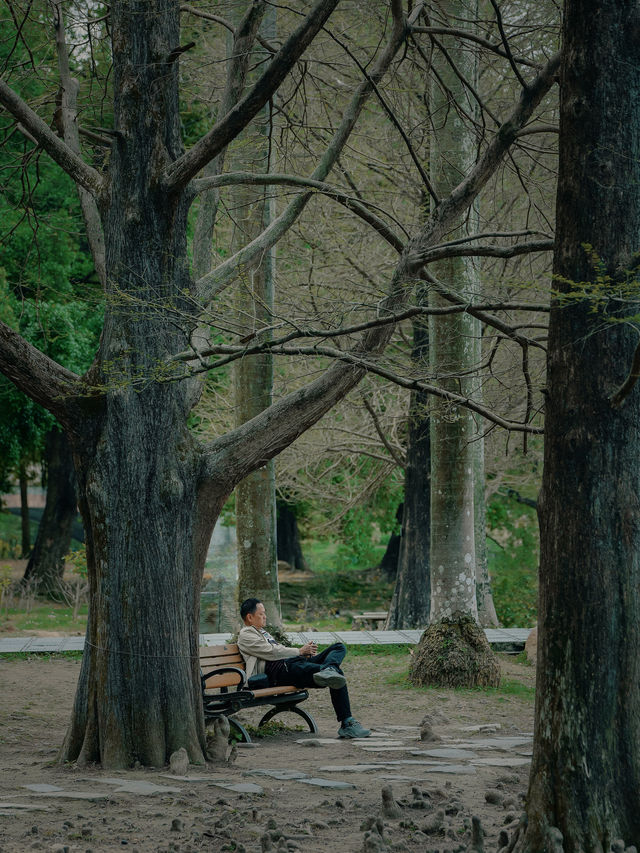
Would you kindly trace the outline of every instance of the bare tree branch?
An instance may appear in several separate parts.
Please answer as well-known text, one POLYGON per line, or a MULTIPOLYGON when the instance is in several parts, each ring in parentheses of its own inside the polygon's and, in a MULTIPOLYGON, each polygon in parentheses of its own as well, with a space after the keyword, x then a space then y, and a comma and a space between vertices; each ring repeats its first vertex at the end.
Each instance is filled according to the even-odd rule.
POLYGON ((458 257, 485 257, 510 258, 525 254, 548 251, 553 251, 554 245, 554 240, 540 240, 520 243, 510 246, 503 246, 483 244, 477 245, 465 245, 428 249, 424 251, 423 260, 426 264, 445 258, 458 257))
POLYGON ((260 174, 245 172, 236 172, 195 180, 191 184, 196 194, 214 188, 237 185, 266 185, 299 187, 313 189, 337 201, 355 213, 374 228, 389 243, 400 253, 404 247, 404 243, 381 218, 372 213, 368 206, 339 189, 321 181, 285 174, 260 174))
POLYGON ((521 86, 526 90, 527 84, 520 72, 520 71, 511 51, 509 43, 504 27, 500 9, 496 0, 490 0, 495 12, 497 24, 501 35, 506 55, 511 66, 521 86))
MULTIPOLYGON (((394 375, 370 360, 386 347, 392 331, 391 326, 368 329, 354 351, 346 352, 330 347, 312 347, 310 352, 332 356, 336 361, 322 376, 300 389, 284 397, 259 415, 209 445, 203 459, 203 477, 224 465, 229 474, 230 483, 236 483, 250 471, 272 458, 318 420, 340 399, 359 382, 367 370, 394 381, 397 377, 399 385, 444 397, 454 404, 466 406, 506 429, 540 433, 541 429, 525 424, 514 423, 501 418, 473 401, 431 385, 394 375)), ((418 277, 422 268, 421 255, 429 247, 441 241, 487 183, 516 137, 517 131, 526 124, 535 109, 555 81, 559 66, 559 56, 555 56, 545 67, 534 81, 522 91, 518 104, 507 121, 503 123, 469 175, 439 204, 427 223, 404 249, 389 286, 388 294, 380 307, 381 312, 394 313, 404 304, 408 296, 411 280, 418 277)), ((301 347, 291 347, 291 353, 300 353, 301 347)), ((513 339, 517 339, 509 328, 506 333, 513 339)), ((315 174, 313 178, 323 180, 324 176, 315 174)))
MULTIPOLYGON (((396 325, 400 322, 418 316, 446 316, 465 312, 474 313, 489 326, 493 325, 506 335, 505 329, 512 333, 508 336, 518 339, 514 332, 517 327, 512 327, 483 312, 490 311, 528 311, 548 313, 550 309, 548 305, 528 303, 508 303, 502 302, 473 305, 462 300, 456 304, 445 306, 414 306, 401 312, 385 315, 354 325, 335 329, 299 328, 279 338, 257 339, 274 330, 273 326, 256 329, 248 338, 243 338, 239 344, 217 344, 197 349, 193 348, 174 355, 168 362, 198 362, 205 371, 220 367, 238 358, 262 353, 295 340, 315 338, 321 340, 347 336, 383 326, 396 325), (229 358, 214 364, 206 362, 205 359, 219 354, 229 354, 229 358)), ((442 287, 443 295, 447 298, 453 294, 442 287)), ((536 342, 521 337, 521 341, 527 344, 536 342)))
POLYGON ((518 103, 510 116, 500 127, 471 172, 438 206, 423 229, 407 246, 407 266, 414 271, 421 265, 421 255, 433 244, 440 241, 458 218, 470 205, 495 171, 516 137, 517 133, 527 122, 540 102, 556 80, 560 63, 560 54, 556 54, 549 61, 532 83, 522 90, 518 103))
POLYGON ((0 78, 0 103, 12 114, 19 124, 19 129, 24 128, 66 173, 81 186, 97 197, 104 189, 104 180, 100 174, 90 166, 62 140, 57 135, 4 81, 0 78))
MULTIPOLYGON (((223 17, 207 12, 199 10, 194 7, 184 3, 180 8, 180 12, 185 12, 199 18, 221 24, 236 37, 236 29, 233 24, 223 17)), ((277 53, 277 49, 258 33, 257 40, 268 52, 273 54, 277 53)), ((248 11, 250 13, 251 7, 248 11)))
MULTIPOLYGON (((61 89, 61 117, 64 140, 71 150, 80 156, 79 129, 77 123, 77 95, 79 83, 71 77, 61 4, 60 0, 50 0, 53 11, 61 89)), ((106 269, 105 245, 100 216, 94 196, 82 186, 78 184, 77 189, 87 236, 96 271, 101 284, 105 288, 107 279, 106 269)))
POLYGON ((518 131, 516 135, 518 138, 529 135, 543 133, 550 133, 559 134, 559 126, 555 125, 539 123, 539 124, 528 125, 518 131))
POLYGON ((78 395, 80 384, 80 377, 60 365, 29 343, 17 332, 0 320, 0 369, 4 375, 14 383, 16 387, 56 416, 60 423, 68 429, 73 429, 74 420, 71 416, 69 405, 70 398, 78 395))
MULTIPOLYGON (((215 126, 188 151, 168 168, 166 177, 169 190, 176 190, 183 187, 212 159, 235 138, 245 128, 274 93, 320 30, 338 4, 339 0, 318 0, 309 14, 284 43, 263 74, 245 97, 238 101, 232 109, 217 122, 215 126)), ((262 4, 266 0, 256 0, 262 4)))
MULTIPOLYGON (((468 30, 445 27, 429 26, 415 26, 411 29, 413 33, 422 33, 432 35, 448 35, 472 41, 493 52, 505 58, 508 58, 506 51, 498 45, 492 43, 486 39, 468 30)), ((513 60, 518 63, 536 69, 540 69, 540 64, 519 56, 512 56, 513 60)))
MULTIPOLYGON (((386 46, 366 78, 360 83, 344 113, 342 120, 322 158, 311 176, 313 180, 324 181, 338 159, 372 91, 372 84, 381 80, 406 37, 406 27, 400 3, 392 3, 393 27, 386 46)), ((299 217, 311 197, 311 193, 306 192, 297 197, 265 231, 210 273, 202 277, 196 282, 198 295, 201 301, 206 304, 233 281, 242 267, 273 246, 299 217)), ((415 7, 408 24, 417 18, 423 6, 422 2, 415 7)))
POLYGON ((378 416, 366 395, 361 393, 361 398, 366 409, 369 414, 377 434, 380 440, 392 458, 400 468, 405 468, 406 464, 406 454, 401 454, 398 448, 394 447, 388 439, 380 423, 378 416))
MULTIPOLYGON (((249 5, 246 13, 233 33, 234 39, 224 92, 220 104, 219 115, 224 116, 236 105, 244 88, 252 49, 266 8, 263 2, 249 5)), ((219 194, 214 184, 211 190, 207 190, 201 200, 194 232, 193 247, 193 263, 194 275, 198 278, 210 272, 212 266, 214 229, 219 205, 219 194)), ((225 147, 204 166, 205 181, 220 174, 224 166, 227 148, 225 147)))

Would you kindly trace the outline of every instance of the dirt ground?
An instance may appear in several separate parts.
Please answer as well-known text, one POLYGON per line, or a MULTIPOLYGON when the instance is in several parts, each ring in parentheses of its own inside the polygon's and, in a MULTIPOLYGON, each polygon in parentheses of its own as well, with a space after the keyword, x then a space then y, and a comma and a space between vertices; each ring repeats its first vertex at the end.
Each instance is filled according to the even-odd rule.
MULTIPOLYGON (((474 748, 481 738, 499 739, 533 732, 532 696, 486 691, 414 690, 388 682, 408 664, 404 658, 382 656, 346 657, 344 668, 348 679, 354 715, 377 735, 362 742, 338 740, 328 692, 315 689, 306 704, 319 725, 319 736, 293 730, 257 741, 256 748, 239 748, 235 764, 191 769, 186 781, 166 778, 167 768, 118 772, 54 764, 69 716, 81 662, 67 659, 12 659, 0 658, 0 853, 35 850, 77 853, 123 850, 159 853, 166 851, 303 851, 307 853, 399 851, 463 851, 469 846, 471 816, 480 816, 486 837, 485 851, 499 849, 499 833, 519 818, 527 780, 530 743, 474 748), (284 769, 354 786, 342 789, 320 787, 300 781, 245 774, 257 769, 284 769), (394 818, 382 813, 381 789, 390 784, 399 807, 394 818), (427 713, 441 742, 419 742, 417 727, 427 713), (117 787, 132 780, 156 783, 154 793, 118 791, 117 787), (263 793, 241 793, 216 786, 215 782, 259 784, 263 793), (451 759, 410 753, 452 746, 462 750, 451 759), (58 790, 36 792, 23 786, 44 783, 58 790), (355 771, 337 768, 359 764, 370 765, 355 771), (486 725, 500 728, 482 732, 469 729, 486 725), (69 799, 70 792, 81 792, 87 799, 69 799), (459 768, 457 772, 442 772, 443 766, 459 768), (299 739, 311 740, 315 745, 298 744, 299 739)), ((501 655, 502 672, 509 681, 534 686, 534 669, 501 655)), ((245 712, 240 719, 257 724, 257 717, 245 712)), ((287 714, 283 718, 292 728, 299 719, 287 714)))

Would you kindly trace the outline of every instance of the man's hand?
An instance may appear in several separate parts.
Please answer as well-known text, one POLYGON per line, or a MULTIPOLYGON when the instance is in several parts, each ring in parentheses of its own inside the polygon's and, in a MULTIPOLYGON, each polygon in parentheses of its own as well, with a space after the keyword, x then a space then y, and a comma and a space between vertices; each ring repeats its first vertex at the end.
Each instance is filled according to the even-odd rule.
POLYGON ((302 646, 299 651, 302 656, 314 656, 317 652, 317 643, 312 642, 308 642, 302 646))

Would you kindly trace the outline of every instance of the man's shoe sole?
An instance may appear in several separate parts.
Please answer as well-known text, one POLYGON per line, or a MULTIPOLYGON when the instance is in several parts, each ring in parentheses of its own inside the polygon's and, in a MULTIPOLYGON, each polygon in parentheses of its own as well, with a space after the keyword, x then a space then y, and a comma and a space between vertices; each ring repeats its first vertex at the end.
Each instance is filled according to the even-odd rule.
POLYGON ((346 677, 338 673, 325 673, 327 672, 322 670, 312 676, 317 687, 327 687, 333 689, 338 689, 346 685, 346 677))

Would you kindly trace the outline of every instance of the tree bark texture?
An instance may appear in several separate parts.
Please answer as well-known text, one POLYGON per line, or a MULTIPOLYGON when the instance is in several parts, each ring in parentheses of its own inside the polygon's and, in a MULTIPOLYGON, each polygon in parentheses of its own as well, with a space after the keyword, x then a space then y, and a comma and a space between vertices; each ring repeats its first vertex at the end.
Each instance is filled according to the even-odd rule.
MULTIPOLYGON (((404 506, 396 583, 385 628, 390 630, 425 627, 429 623, 430 607, 430 530, 431 484, 430 423, 429 414, 430 396, 424 392, 413 391, 410 398, 404 493, 404 506)), ((413 329, 413 361, 417 368, 428 365, 429 359, 429 343, 428 322, 416 320, 413 329)))
MULTIPOLYGON (((258 597, 264 604, 269 625, 281 626, 282 620, 278 579, 275 477, 275 463, 270 459, 264 466, 248 475, 235 489, 238 566, 238 598, 240 602, 249 597, 258 597)), ((263 326, 270 326, 273 321, 275 261, 275 247, 271 247, 243 269, 236 306, 238 313, 238 328, 246 334, 253 334, 263 326)), ((235 410, 237 424, 244 423, 269 407, 273 401, 273 356, 267 353, 245 357, 234 365, 235 410)), ((274 206, 266 189, 245 186, 233 188, 232 196, 236 226, 232 246, 235 252, 257 237, 274 219, 274 206)), ((269 114, 264 109, 252 127, 240 137, 244 144, 232 154, 234 168, 269 173, 269 114)), ((275 38, 275 8, 270 8, 263 17, 261 33, 271 41, 275 38)), ((260 60, 263 48, 254 48, 254 60, 260 60)))
POLYGON ((59 596, 64 569, 64 559, 70 548, 73 523, 78 513, 75 474, 71 448, 64 432, 57 428, 52 428, 47 435, 45 445, 45 458, 47 469, 47 487, 45 508, 40 523, 33 550, 26 568, 23 580, 30 583, 38 593, 55 597, 59 596))
POLYGON ((570 291, 575 281, 585 298, 569 304, 554 300, 550 321, 543 485, 539 502, 541 548, 536 717, 533 759, 527 803, 528 827, 518 849, 530 851, 552 850, 551 839, 561 833, 563 851, 609 851, 612 840, 622 839, 626 845, 640 845, 640 502, 640 389, 635 388, 621 409, 611 407, 610 398, 627 373, 637 341, 637 332, 630 324, 608 323, 613 315, 630 316, 638 311, 637 298, 617 300, 640 245, 640 17, 637 2, 566 0, 561 85, 560 152, 554 273, 561 292, 570 291), (594 263, 588 245, 600 260, 594 263))
MULTIPOLYGON (((431 621, 437 621, 456 612, 467 613, 477 619, 475 580, 474 479, 473 420, 469 411, 434 398, 431 409, 431 621)), ((465 103, 466 89, 445 58, 437 52, 434 56, 441 82, 434 82, 431 93, 431 109, 436 121, 431 152, 432 181, 438 193, 445 196, 457 184, 459 174, 468 172, 476 159, 475 141, 466 123, 457 112, 456 102, 465 103)), ((470 371, 474 368, 474 320, 469 314, 462 314, 433 318, 430 325, 430 353, 432 373, 437 376, 442 386, 458 393, 471 395, 470 371)), ((472 299, 479 283, 471 262, 463 257, 435 263, 436 277, 458 294, 472 299)), ((454 41, 442 39, 466 79, 473 80, 476 74, 476 60, 473 50, 459 48, 454 41)), ((450 5, 450 12, 464 17, 467 11, 463 4, 456 2, 450 5)), ((462 233, 463 220, 461 215, 457 222, 458 231, 450 231, 450 239, 462 233)), ((433 305, 444 304, 441 298, 432 292, 431 299, 433 305)))
POLYGON ((181 154, 176 64, 163 61, 179 42, 179 11, 171 0, 113 3, 110 20, 114 59, 115 127, 119 135, 111 155, 110 196, 102 202, 109 288, 101 346, 91 377, 95 386, 106 389, 101 402, 94 405, 82 434, 72 437, 88 556, 90 600, 85 652, 72 720, 61 755, 67 761, 101 761, 104 766, 121 767, 134 764, 162 766, 172 752, 184 746, 192 762, 203 762, 204 729, 198 680, 197 630, 202 563, 197 559, 198 475, 193 444, 186 427, 190 383, 154 383, 153 373, 169 354, 188 341, 192 307, 182 295, 190 286, 186 256, 186 201, 158 191, 158 180, 168 162, 181 154), (142 316, 134 309, 138 301, 151 306, 142 316), (179 312, 184 327, 174 322, 172 308, 179 312))
MULTIPOLYGON (((499 623, 494 603, 488 564, 486 528, 485 467, 485 442, 482 434, 483 424, 476 422, 476 434, 473 441, 474 463, 474 537, 476 564, 476 596, 479 624, 483 627, 496 627, 499 623)), ((474 365, 482 364, 482 338, 480 321, 474 318, 473 342, 474 346, 474 365)), ((475 402, 482 402, 483 396, 481 378, 476 374, 472 380, 474 397, 475 402)))

